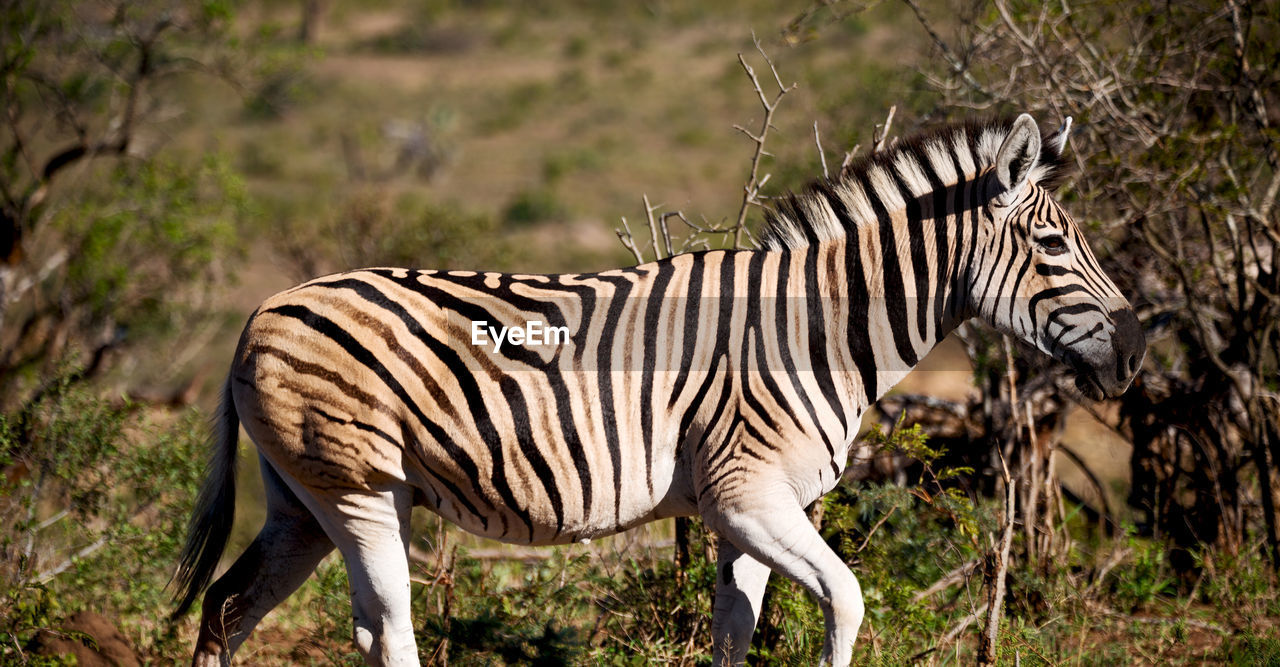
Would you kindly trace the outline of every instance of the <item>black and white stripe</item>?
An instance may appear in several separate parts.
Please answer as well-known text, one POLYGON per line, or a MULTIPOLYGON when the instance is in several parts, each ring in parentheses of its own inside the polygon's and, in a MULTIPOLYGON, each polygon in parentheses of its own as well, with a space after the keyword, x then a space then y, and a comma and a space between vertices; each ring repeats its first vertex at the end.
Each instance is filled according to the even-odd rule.
MULTIPOLYGON (((813 589, 828 612, 827 659, 844 663, 862 615, 856 580, 796 514, 839 481, 862 414, 960 322, 976 316, 1073 365, 1087 395, 1121 391, 1141 359, 1137 322, 1050 191, 1066 135, 1042 138, 1029 116, 1015 120, 951 125, 917 136, 784 200, 766 225, 761 251, 706 251, 601 273, 550 275, 372 269, 322 277, 266 300, 245 328, 228 381, 227 423, 241 419, 282 491, 268 515, 313 517, 314 526, 296 518, 259 540, 208 597, 218 603, 249 594, 281 534, 332 540, 351 564, 358 644, 370 662, 417 662, 403 633, 407 608, 399 591, 368 571, 403 571, 403 555, 367 535, 404 535, 407 506, 422 504, 474 533, 516 543, 553 544, 610 534, 656 518, 698 514, 724 538, 715 627, 718 660, 740 662, 770 568, 813 589), (566 330, 568 339, 556 345, 473 345, 474 321, 513 328, 531 321, 566 330)), ((225 538, 208 539, 213 500, 202 503, 181 576, 189 604, 207 581, 225 538)), ((197 662, 239 645, 236 639, 197 650, 197 662)))

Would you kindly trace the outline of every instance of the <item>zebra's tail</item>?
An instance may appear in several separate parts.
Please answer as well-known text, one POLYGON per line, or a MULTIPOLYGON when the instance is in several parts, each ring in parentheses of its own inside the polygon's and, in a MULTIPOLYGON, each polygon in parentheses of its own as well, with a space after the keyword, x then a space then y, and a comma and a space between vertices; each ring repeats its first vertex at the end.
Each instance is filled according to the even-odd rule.
POLYGON ((176 600, 181 596, 171 618, 175 619, 185 614, 197 598, 208 586, 225 548, 233 525, 235 505, 235 483, 239 434, 239 419, 231 393, 231 380, 229 376, 223 388, 220 406, 214 421, 211 457, 206 478, 195 505, 178 569, 171 584, 177 584, 176 600))

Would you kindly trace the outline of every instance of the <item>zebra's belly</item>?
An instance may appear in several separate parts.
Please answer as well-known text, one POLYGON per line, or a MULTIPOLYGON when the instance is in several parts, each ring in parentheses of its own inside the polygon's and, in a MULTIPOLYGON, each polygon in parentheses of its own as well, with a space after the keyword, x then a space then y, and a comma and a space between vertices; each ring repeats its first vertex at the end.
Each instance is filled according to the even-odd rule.
POLYGON ((475 535, 511 544, 535 546, 561 545, 586 542, 618 534, 650 522, 675 516, 690 516, 696 512, 696 506, 685 502, 675 503, 663 502, 652 508, 649 513, 625 520, 621 523, 609 521, 599 522, 573 522, 560 528, 555 521, 532 521, 532 533, 526 531, 518 513, 508 508, 499 508, 489 516, 489 522, 469 513, 454 514, 448 506, 437 512, 462 529, 475 535), (671 511, 667 508, 677 506, 679 510, 671 511))
POLYGON ((563 442, 504 443, 500 449, 492 450, 483 442, 462 442, 455 445, 466 449, 469 459, 451 458, 439 442, 423 441, 407 444, 416 454, 413 463, 405 467, 406 478, 418 491, 416 501, 471 533, 509 543, 536 545, 562 544, 608 536, 657 519, 696 513, 688 472, 675 466, 671 447, 651 454, 622 447, 615 456, 604 443, 582 442, 576 451, 569 451, 563 442), (474 461, 474 470, 467 466, 463 461, 474 461), (619 461, 616 475, 612 463, 619 461))

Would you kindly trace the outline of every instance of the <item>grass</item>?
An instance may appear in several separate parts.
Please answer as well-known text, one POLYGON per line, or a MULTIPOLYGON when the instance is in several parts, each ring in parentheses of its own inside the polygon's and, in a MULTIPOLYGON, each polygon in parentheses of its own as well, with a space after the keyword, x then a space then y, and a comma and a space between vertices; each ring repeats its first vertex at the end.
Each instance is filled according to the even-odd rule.
MULTIPOLYGON (((450 664, 603 664, 702 663, 710 656, 709 620, 715 574, 709 539, 695 524, 688 565, 676 567, 667 523, 585 545, 551 548, 517 558, 495 558, 491 543, 464 534, 423 512, 415 521, 416 544, 425 556, 412 564, 414 620, 422 659, 447 653, 450 664)), ((49 490, 41 493, 22 480, 4 482, 0 498, 45 502, 69 497, 73 504, 66 531, 51 532, 28 521, 6 521, 5 548, 21 542, 24 531, 39 531, 38 552, 58 553, 100 535, 107 541, 44 584, 12 577, 0 593, 0 657, 20 659, 12 650, 81 609, 92 609, 114 620, 141 658, 163 664, 183 659, 189 649, 195 614, 172 626, 160 620, 170 604, 165 588, 202 466, 205 417, 191 410, 160 419, 70 388, 52 392, 26 430, 35 441, 49 444, 49 490)), ((1078 517, 1064 528, 1074 536, 1066 555, 1043 567, 1019 559, 1010 570, 1006 614, 997 645, 1004 660, 1038 664, 1102 665, 1136 661, 1166 664, 1274 664, 1280 652, 1280 592, 1259 548, 1232 555, 1201 553, 1202 574, 1192 581, 1178 574, 1163 556, 1164 545, 1128 532, 1112 539, 1089 532, 1078 517)), ((944 468, 907 485, 844 485, 827 497, 822 533, 860 576, 868 614, 855 653, 856 665, 891 665, 922 655, 937 664, 969 664, 975 659, 977 624, 950 645, 937 642, 982 600, 979 573, 924 598, 919 594, 959 565, 979 557, 1000 510, 992 502, 943 491, 934 481, 950 475, 944 468)), ((262 623, 240 657, 255 664, 361 664, 349 640, 350 605, 342 559, 331 555, 301 590, 262 623)), ((762 664, 812 664, 822 644, 822 619, 815 602, 790 581, 773 580, 752 658, 762 664)), ((925 460, 939 455, 918 435, 905 431, 868 438, 925 460)), ((0 420, 0 453, 12 452, 17 423, 0 420)), ((3 506, 10 518, 24 513, 31 502, 3 506)))
MULTIPOLYGON (((736 123, 750 125, 759 110, 734 54, 751 50, 749 30, 755 28, 775 57, 783 76, 802 85, 786 102, 793 112, 780 114, 776 156, 765 168, 802 165, 804 169, 773 180, 779 188, 797 185, 818 174, 809 127, 816 118, 834 143, 840 127, 871 127, 904 89, 899 85, 886 90, 841 76, 817 77, 822 72, 865 68, 896 66, 896 59, 853 38, 841 41, 838 59, 825 44, 802 43, 788 48, 772 35, 795 11, 760 3, 689 10, 663 6, 644 11, 625 8, 527 11, 442 5, 416 11, 392 2, 368 13, 338 3, 326 16, 320 42, 310 50, 289 50, 288 15, 268 14, 278 27, 267 78, 244 99, 204 82, 191 83, 182 95, 203 110, 174 139, 174 148, 197 151, 213 141, 238 158, 253 192, 277 201, 269 227, 295 228, 313 218, 314 192, 346 189, 350 179, 343 137, 353 137, 370 165, 393 165, 398 146, 381 136, 386 123, 431 118, 443 112, 457 120, 450 127, 431 126, 433 138, 454 148, 449 165, 425 182, 393 177, 386 185, 389 197, 410 188, 436 201, 455 202, 478 213, 521 222, 558 221, 567 212, 600 228, 607 238, 621 215, 633 215, 640 193, 713 222, 735 213, 749 144, 730 128, 736 123), (569 205, 546 207, 543 173, 569 205), (444 48, 430 46, 431 35, 451 31, 467 36, 444 48), (589 166, 557 167, 556 163, 576 154, 592 154, 589 166), (855 90, 859 106, 819 102, 855 90)), ((531 246, 528 262, 520 270, 595 270, 626 260, 615 248, 599 248, 594 259, 572 266, 559 265, 559 244, 531 246)), ((319 270, 343 269, 342 258, 331 258, 319 270)))

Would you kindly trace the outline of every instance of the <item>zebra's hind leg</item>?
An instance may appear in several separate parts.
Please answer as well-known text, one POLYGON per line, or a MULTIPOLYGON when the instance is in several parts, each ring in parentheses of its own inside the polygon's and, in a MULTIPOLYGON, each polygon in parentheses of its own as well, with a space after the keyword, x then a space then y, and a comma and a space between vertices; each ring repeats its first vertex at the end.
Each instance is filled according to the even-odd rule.
POLYGON ((368 490, 348 492, 337 498, 335 503, 316 503, 329 508, 322 514, 317 506, 318 518, 345 558, 351 590, 354 642, 367 663, 375 666, 416 667, 419 663, 411 616, 410 578, 408 560, 409 528, 412 505, 411 487, 399 486, 391 490, 377 491, 368 490))
POLYGON ((717 580, 712 620, 713 654, 713 664, 719 666, 744 664, 761 608, 762 600, 771 571, 768 566, 745 554, 730 541, 721 539, 718 548, 717 580))
POLYGON ((214 582, 204 597, 200 630, 192 663, 196 667, 212 667, 229 663, 231 657, 262 618, 302 584, 334 546, 317 521, 270 465, 260 457, 266 495, 267 517, 263 527, 253 542, 224 575, 214 582))
POLYGON ((824 614, 826 632, 821 663, 841 667, 848 664, 864 613, 864 607, 860 587, 856 578, 839 556, 826 544, 799 505, 779 498, 774 504, 762 495, 751 509, 717 512, 706 518, 710 526, 744 553, 765 564, 774 571, 794 580, 815 596, 824 614))

